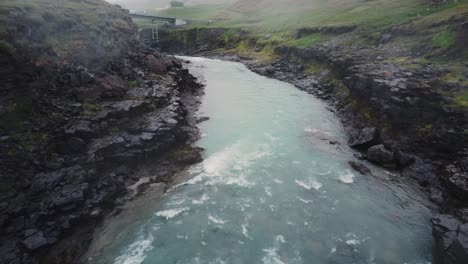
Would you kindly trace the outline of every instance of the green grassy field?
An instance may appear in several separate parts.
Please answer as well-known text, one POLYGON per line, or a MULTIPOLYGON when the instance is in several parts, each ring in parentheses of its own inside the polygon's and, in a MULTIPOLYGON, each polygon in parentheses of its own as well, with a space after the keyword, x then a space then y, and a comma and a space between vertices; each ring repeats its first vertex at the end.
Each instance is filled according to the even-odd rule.
POLYGON ((272 33, 289 31, 304 27, 322 26, 345 25, 355 25, 364 30, 377 30, 391 26, 406 23, 410 21, 423 18, 433 14, 438 14, 431 19, 443 19, 456 13, 468 15, 468 0, 461 0, 437 7, 432 7, 421 0, 375 0, 373 1, 354 1, 343 3, 338 3, 334 2, 320 6, 313 5, 313 7, 294 10, 286 10, 282 12, 261 12, 257 14, 246 14, 230 10, 228 6, 218 5, 205 5, 192 7, 174 8, 159 11, 158 13, 185 18, 205 20, 226 19, 222 21, 217 21, 209 26, 232 27, 241 27, 253 31, 258 31, 272 33))
MULTIPOLYGON (((429 27, 432 25, 456 16, 468 16, 468 0, 461 0, 437 7, 433 7, 420 0, 375 0, 360 2, 352 1, 346 4, 329 4, 302 9, 285 11, 278 13, 261 12, 255 15, 236 12, 223 5, 206 5, 193 7, 175 8, 159 11, 160 14, 170 15, 185 18, 205 20, 214 20, 209 24, 204 23, 198 24, 192 24, 191 27, 210 27, 241 28, 255 34, 262 35, 267 34, 274 35, 276 40, 282 41, 294 46, 303 47, 316 44, 329 39, 323 36, 307 36, 300 40, 289 41, 297 29, 305 27, 318 27, 352 25, 357 26, 357 32, 364 33, 368 35, 377 34, 385 29, 407 23, 413 23, 416 30, 429 27), (215 20, 220 18, 224 20, 215 20)), ((445 32, 433 36, 434 45, 443 48, 451 44, 454 38, 453 33, 445 32)))

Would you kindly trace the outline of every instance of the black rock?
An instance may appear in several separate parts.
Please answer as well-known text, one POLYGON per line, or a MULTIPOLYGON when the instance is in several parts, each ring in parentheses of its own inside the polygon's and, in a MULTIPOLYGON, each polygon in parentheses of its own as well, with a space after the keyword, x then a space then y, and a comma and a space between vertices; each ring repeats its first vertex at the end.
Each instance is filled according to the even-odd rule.
POLYGON ((387 167, 391 167, 393 166, 394 158, 394 154, 390 150, 386 149, 384 145, 380 144, 381 145, 374 146, 368 149, 367 154, 367 158, 368 160, 376 163, 377 164, 387 167))
POLYGON ((23 245, 29 250, 36 250, 48 244, 47 240, 44 236, 44 234, 40 231, 28 237, 24 240, 23 241, 23 245))
POLYGON ((85 69, 82 71, 81 71, 79 75, 80 75, 80 79, 82 84, 86 84, 90 82, 94 79, 94 75, 90 73, 85 69))
POLYGON ((200 117, 195 121, 198 123, 204 122, 209 120, 211 118, 207 117, 200 117))
POLYGON ((402 176, 406 178, 410 178, 414 179, 422 186, 435 185, 439 185, 438 177, 432 172, 436 169, 432 165, 424 161, 419 158, 415 158, 415 161, 411 164, 403 168, 401 172, 402 176))
POLYGON ((447 166, 445 171, 446 175, 443 179, 444 179, 445 184, 450 191, 450 193, 457 197, 459 199, 464 201, 468 201, 468 173, 464 172, 458 167, 454 165, 447 166))
POLYGON ((353 156, 358 159, 360 160, 364 160, 366 158, 365 155, 364 155, 360 153, 354 153, 353 156))
POLYGON ((433 225, 433 231, 432 231, 434 239, 433 256, 433 263, 438 264, 464 264, 468 258, 468 224, 464 223, 454 216, 445 214, 439 214, 432 219, 433 225))
POLYGON ((458 209, 455 213, 456 216, 460 219, 461 219, 462 222, 467 223, 468 223, 468 208, 461 208, 463 209, 458 209))
POLYGON ((400 167, 405 167, 410 165, 415 162, 415 158, 412 156, 398 150, 394 152, 394 156, 395 160, 400 167))
POLYGON ((67 144, 68 148, 66 148, 67 150, 63 152, 65 153, 70 153, 84 151, 86 147, 86 143, 83 139, 75 137, 72 137, 67 140, 67 144))
POLYGON ((65 133, 66 134, 73 135, 77 134, 82 135, 87 135, 92 132, 91 125, 90 121, 84 120, 77 120, 66 127, 64 131, 65 133))
POLYGON ((362 174, 363 175, 370 175, 372 174, 370 169, 366 166, 363 164, 359 162, 353 161, 348 161, 349 165, 355 170, 362 174))
POLYGON ((442 204, 444 200, 443 191, 437 188, 430 188, 429 193, 429 198, 433 203, 438 204, 442 204))
POLYGON ((357 133, 355 133, 351 136, 349 140, 349 144, 352 148, 361 149, 366 149, 380 143, 380 136, 379 132, 376 128, 372 127, 365 127, 357 133))
MULTIPOLYGON (((48 200, 54 205, 58 207, 62 207, 66 205, 81 203, 84 199, 84 195, 83 190, 86 189, 86 184, 82 184, 80 185, 76 184, 72 184, 70 185, 64 186, 64 187, 57 191, 50 194, 48 200)), ((70 209, 74 207, 67 207, 65 208, 61 208, 62 210, 65 209, 70 209)))
POLYGON ((30 236, 35 234, 39 232, 39 230, 35 229, 28 229, 24 231, 24 236, 25 238, 30 237, 30 236))

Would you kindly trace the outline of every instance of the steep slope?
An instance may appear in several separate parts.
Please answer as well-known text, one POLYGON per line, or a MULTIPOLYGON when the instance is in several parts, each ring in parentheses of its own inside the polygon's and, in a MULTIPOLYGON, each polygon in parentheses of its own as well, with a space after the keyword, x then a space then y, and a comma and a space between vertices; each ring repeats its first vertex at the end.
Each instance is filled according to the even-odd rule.
POLYGON ((0 3, 1 36, 0 57, 2 63, 0 101, 0 231, 0 263, 73 263, 87 247, 94 227, 101 218, 138 193, 138 185, 132 186, 145 176, 147 184, 168 182, 174 173, 200 159, 199 150, 189 145, 197 135, 193 113, 197 105, 200 87, 177 60, 164 57, 151 50, 142 49, 137 40, 137 29, 125 10, 100 0, 10 0, 0 3))

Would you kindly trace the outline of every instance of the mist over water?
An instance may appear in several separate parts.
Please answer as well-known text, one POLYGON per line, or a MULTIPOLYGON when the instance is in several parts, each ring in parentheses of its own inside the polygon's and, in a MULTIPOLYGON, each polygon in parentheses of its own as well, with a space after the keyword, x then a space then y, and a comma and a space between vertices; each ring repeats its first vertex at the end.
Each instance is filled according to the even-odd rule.
POLYGON ((203 77, 206 83, 205 94, 200 111, 202 116, 209 116, 210 120, 201 124, 203 136, 196 144, 206 149, 203 162, 194 166, 167 193, 160 204, 148 199, 144 208, 149 215, 140 220, 124 219, 131 224, 119 230, 119 234, 94 262, 103 263, 280 263, 430 263, 431 257, 430 212, 419 192, 402 182, 390 181, 389 172, 372 167, 375 177, 358 175, 346 162, 353 159, 352 152, 345 145, 346 138, 339 122, 323 102, 285 83, 259 76, 238 63, 198 58, 184 58, 191 61, 190 70, 203 77), (330 140, 342 142, 339 146, 329 144, 330 140))

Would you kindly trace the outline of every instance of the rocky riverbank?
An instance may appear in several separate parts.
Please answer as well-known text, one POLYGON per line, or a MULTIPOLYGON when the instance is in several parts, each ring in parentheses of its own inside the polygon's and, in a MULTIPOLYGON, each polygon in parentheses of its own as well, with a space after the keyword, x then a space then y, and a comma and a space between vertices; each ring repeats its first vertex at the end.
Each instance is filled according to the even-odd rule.
POLYGON ((0 151, 0 263, 75 263, 88 247, 95 227, 109 214, 118 213, 119 207, 143 191, 150 183, 170 183, 174 175, 188 166, 201 160, 200 149, 191 145, 198 137, 195 114, 203 88, 177 59, 163 56, 150 49, 142 48, 137 40, 136 28, 125 10, 98 0, 90 0, 80 4, 73 1, 40 1, 28 7, 0 6, 7 15, 3 20, 8 20, 8 30, 2 33, 2 39, 8 40, 8 45, 1 45, 2 83, 0 115, 0 139, 2 147, 0 151), (43 37, 55 37, 63 42, 48 44, 43 37), (69 23, 64 25, 58 18, 67 12, 69 23), (42 24, 31 18, 41 16, 42 24))
MULTIPOLYGON (((349 134, 349 145, 360 152, 359 157, 400 173, 400 177, 411 178, 427 191, 430 200, 440 206, 433 219, 434 254, 434 263, 462 263, 468 256, 468 233, 464 230, 468 227, 466 206, 467 180, 466 133, 463 128, 466 124, 465 114, 442 107, 439 103, 445 99, 427 85, 422 72, 394 70, 389 78, 382 78, 387 71, 370 63, 360 66, 352 65, 341 77, 347 92, 340 91, 339 84, 331 82, 322 82, 314 76, 303 75, 302 66, 287 59, 273 62, 271 66, 251 66, 252 70, 268 76, 293 83, 297 87, 330 102, 334 107, 349 134), (424 127, 418 127, 414 124, 430 124, 430 131, 423 131, 424 127), (432 122, 438 120, 437 124, 432 122)), ((354 169, 365 175, 369 175, 370 170, 362 164, 351 164, 354 169)))
MULTIPOLYGON (((452 93, 466 89, 462 82, 445 82, 442 77, 449 69, 429 63, 406 64, 392 59, 392 57, 411 56, 407 51, 391 49, 382 45, 375 48, 365 48, 357 46, 347 46, 338 41, 304 49, 281 46, 275 49, 276 59, 267 63, 248 57, 240 57, 230 52, 233 47, 223 40, 224 29, 208 29, 201 33, 192 28, 186 35, 209 36, 204 43, 203 38, 185 39, 185 44, 177 40, 181 32, 176 33, 174 43, 162 46, 168 51, 240 61, 248 65, 251 70, 263 75, 291 83, 300 89, 328 101, 342 121, 349 135, 349 145, 359 152, 358 157, 367 160, 396 172, 402 177, 412 179, 426 191, 431 201, 438 205, 433 221, 434 255, 434 263, 461 263, 468 257, 467 208, 468 181, 467 160, 467 115, 466 108, 456 106, 453 102, 452 93)), ((362 164, 353 162, 352 167, 363 174, 369 175, 370 170, 362 164)), ((246 42, 256 43, 246 35, 246 42)))

